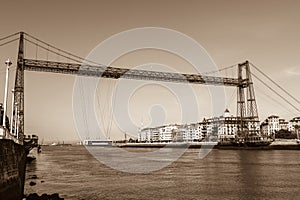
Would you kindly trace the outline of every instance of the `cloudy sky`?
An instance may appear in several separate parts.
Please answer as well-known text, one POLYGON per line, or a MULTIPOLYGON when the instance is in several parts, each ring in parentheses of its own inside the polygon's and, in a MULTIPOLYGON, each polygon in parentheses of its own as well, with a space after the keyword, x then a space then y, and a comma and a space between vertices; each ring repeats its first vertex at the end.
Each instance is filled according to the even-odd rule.
MULTIPOLYGON (((30 0, 23 1, 9 0, 1 0, 0 25, 0 38, 19 31, 24 31, 62 49, 86 58, 95 47, 116 34, 132 29, 146 27, 158 27, 170 29, 182 33, 198 42, 208 53, 219 69, 249 60, 299 100, 300 94, 298 87, 300 80, 300 50, 299 1, 279 0, 250 1, 214 0, 207 1, 195 0, 154 0, 150 1, 142 0, 104 0, 92 1, 76 0, 52 1, 30 0)), ((98 86, 96 98, 96 114, 104 131, 113 138, 122 138, 125 132, 135 136, 140 126, 153 126, 169 123, 187 123, 199 121, 204 117, 212 117, 212 103, 209 88, 205 86, 180 86, 156 84, 152 82, 146 86, 144 82, 132 82, 139 85, 138 89, 129 92, 131 95, 125 106, 129 114, 131 122, 135 127, 127 128, 115 121, 110 107, 104 106, 104 102, 110 101, 113 89, 117 84, 121 88, 131 87, 131 83, 124 81, 119 82, 104 80, 102 85, 98 86), (180 95, 176 91, 187 91, 192 90, 191 95, 196 97, 195 113, 181 105, 180 95), (184 112, 193 112, 186 118, 182 117, 184 112), (167 87, 176 87, 175 91, 167 87)), ((25 132, 30 133, 36 133, 46 141, 74 140, 85 137, 78 132, 74 120, 72 107, 75 76, 26 72, 25 77, 25 132)), ((171 53, 158 50, 147 49, 128 53, 114 60, 111 64, 115 66, 134 68, 139 67, 165 71, 166 69, 186 73, 195 72, 187 61, 171 53)), ((261 121, 271 114, 276 114, 288 120, 300 114, 293 108, 280 99, 254 79, 255 89, 260 117, 261 121)), ((17 43, 0 48, 0 60, 2 64, 8 57, 16 64, 17 43)), ((225 88, 225 100, 221 100, 235 115, 235 88, 225 88)), ((0 75, 2 88, 4 84, 4 64, 0 75)), ((45 60, 45 52, 39 51, 38 57, 45 60)), ((221 74, 228 76, 236 72, 228 71, 221 74)), ((114 101, 122 103, 117 93, 114 101)), ((25 47, 30 51, 34 52, 35 47, 25 47)), ((11 70, 11 80, 15 71, 13 66, 11 70)), ((293 104, 299 108, 299 104, 290 100, 293 104)), ((195 105, 192 99, 189 105, 195 105)), ((260 74, 251 69, 256 74, 260 74)))

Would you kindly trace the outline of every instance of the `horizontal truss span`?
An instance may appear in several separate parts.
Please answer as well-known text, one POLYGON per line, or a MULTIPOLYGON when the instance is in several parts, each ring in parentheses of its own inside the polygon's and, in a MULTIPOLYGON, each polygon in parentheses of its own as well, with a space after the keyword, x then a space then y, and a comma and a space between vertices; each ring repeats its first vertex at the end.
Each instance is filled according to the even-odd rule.
POLYGON ((83 76, 99 77, 116 79, 123 78, 128 79, 147 80, 162 81, 171 82, 188 83, 199 84, 216 85, 239 86, 239 82, 238 79, 232 78, 228 78, 208 76, 203 76, 199 74, 185 74, 153 71, 132 69, 121 68, 100 66, 83 64, 69 63, 57 62, 40 60, 24 59, 24 70, 30 71, 47 72, 78 75, 83 76))

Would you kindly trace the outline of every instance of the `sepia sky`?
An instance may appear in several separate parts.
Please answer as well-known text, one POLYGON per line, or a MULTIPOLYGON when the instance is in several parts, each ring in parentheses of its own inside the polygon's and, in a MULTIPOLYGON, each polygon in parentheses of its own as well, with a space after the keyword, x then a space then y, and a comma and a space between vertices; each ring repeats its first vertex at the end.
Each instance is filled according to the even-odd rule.
MULTIPOLYGON (((300 82, 300 15, 299 11, 300 2, 296 0, 255 0, 251 1, 237 0, 211 0, 207 1, 195 0, 98 0, 66 0, 62 1, 28 0, 24 1, 8 0, 0 0, 1 9, 0 16, 0 38, 19 31, 24 31, 40 39, 81 57, 85 57, 99 44, 110 37, 121 32, 131 29, 145 27, 159 27, 171 29, 187 35, 203 46, 219 68, 226 67, 249 60, 299 100, 300 94, 298 87, 300 82)), ((25 77, 25 133, 37 133, 44 141, 64 141, 75 140, 79 138, 73 117, 72 101, 75 76, 40 73, 26 72, 25 77)), ((150 126, 169 123, 185 123, 196 122, 205 117, 211 117, 211 112, 210 94, 206 86, 190 86, 196 94, 198 104, 195 109, 200 111, 196 119, 182 120, 175 96, 158 84, 152 84, 134 92, 128 104, 128 109, 137 129, 127 134, 136 135, 139 125, 150 126)), ((111 64, 115 66, 137 67, 149 63, 158 63, 184 73, 194 72, 187 62, 169 53, 151 50, 137 51, 121 56, 111 64)), ((259 112, 260 120, 264 120, 269 114, 276 114, 288 120, 296 116, 300 116, 300 113, 287 104, 254 79, 255 90, 259 112)), ((7 47, 0 47, 0 61, 1 65, 0 78, 1 88, 4 88, 4 62, 8 57, 16 64, 17 48, 16 43, 7 47)), ((236 107, 234 89, 225 88, 226 104, 235 116, 236 107)), ((106 130, 111 120, 109 108, 100 106, 98 114, 106 130)), ((113 139, 123 138, 126 131, 119 129, 117 124, 113 123, 110 135, 113 139)), ((103 93, 110 94, 109 89, 115 84, 107 80, 104 83, 103 93)), ((101 99, 99 105, 108 100, 106 96, 101 99)), ((12 80, 15 71, 13 66, 11 72, 12 80)), ((299 104, 290 100, 296 107, 300 108, 299 104)), ((45 58, 42 52, 38 52, 41 58, 45 58)), ((3 100, 2 91, 0 96, 3 100)))

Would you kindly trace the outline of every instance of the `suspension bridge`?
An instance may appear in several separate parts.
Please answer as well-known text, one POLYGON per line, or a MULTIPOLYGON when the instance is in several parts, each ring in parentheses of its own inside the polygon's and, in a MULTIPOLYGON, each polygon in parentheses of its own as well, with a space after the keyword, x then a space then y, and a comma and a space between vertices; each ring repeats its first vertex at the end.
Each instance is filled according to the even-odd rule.
POLYGON ((208 75, 213 73, 230 69, 236 65, 219 69, 219 70, 201 74, 176 73, 145 70, 131 69, 118 67, 106 66, 70 53, 24 32, 19 32, 0 39, 0 47, 18 41, 18 51, 14 91, 14 111, 17 111, 18 115, 12 119, 11 123, 16 124, 14 130, 18 129, 18 139, 23 142, 24 136, 24 119, 25 115, 24 110, 24 71, 43 72, 76 75, 90 77, 94 77, 114 79, 129 79, 144 80, 161 81, 188 84, 199 84, 220 86, 233 87, 237 88, 236 109, 236 114, 240 121, 238 132, 239 136, 244 138, 250 135, 255 135, 259 134, 257 130, 251 129, 251 124, 259 122, 258 112, 252 77, 253 76, 286 103, 299 113, 300 109, 295 104, 300 105, 300 101, 274 81, 251 62, 246 61, 237 65, 237 77, 224 77, 208 75), (46 59, 38 59, 26 58, 25 53, 25 41, 36 47, 36 55, 39 48, 42 49, 47 53, 46 59), (251 67, 257 70, 265 79, 270 81, 286 95, 285 97, 272 87, 267 84, 266 81, 251 72, 251 67), (65 58, 70 62, 48 60, 48 52, 65 58))

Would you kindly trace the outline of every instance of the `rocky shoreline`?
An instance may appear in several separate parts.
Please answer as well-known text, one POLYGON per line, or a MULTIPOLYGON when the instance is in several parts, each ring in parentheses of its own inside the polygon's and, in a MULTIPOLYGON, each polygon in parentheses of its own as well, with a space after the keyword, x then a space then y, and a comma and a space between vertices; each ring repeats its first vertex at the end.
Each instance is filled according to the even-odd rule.
MULTIPOLYGON (((32 194, 24 195, 24 196, 23 200, 63 200, 65 199, 61 197, 60 198, 58 193, 48 194, 45 193, 41 195, 39 195, 36 193, 30 193, 32 194)), ((30 186, 34 186, 37 185, 36 179, 38 179, 37 175, 33 174, 35 175, 32 175, 27 179, 31 180, 29 183, 30 186)), ((41 179, 41 183, 44 183, 43 179, 42 181, 41 179)))
POLYGON ((40 197, 37 193, 34 193, 30 194, 26 196, 25 197, 23 200, 64 200, 64 198, 59 197, 59 194, 58 193, 50 194, 42 194, 40 197))

